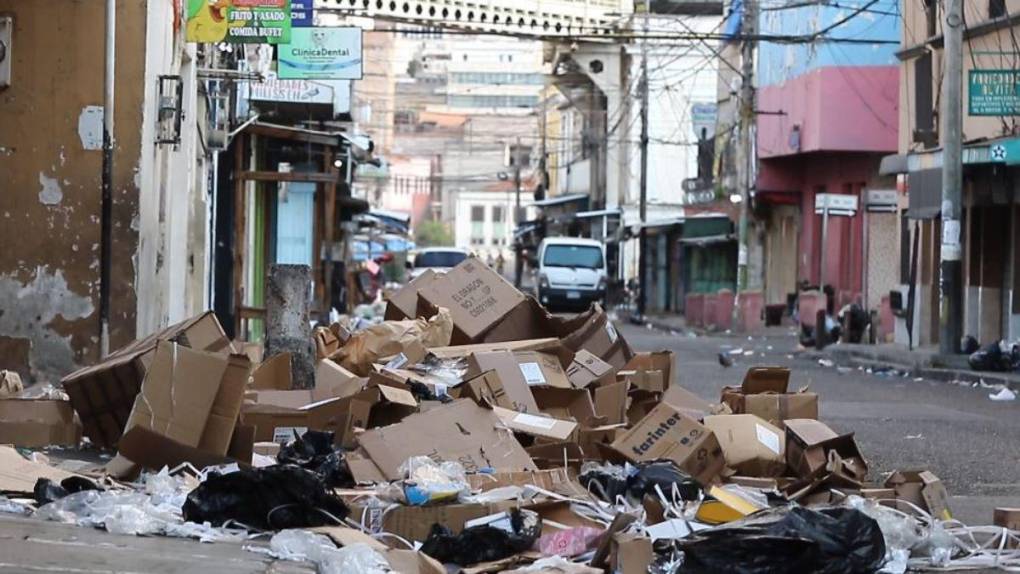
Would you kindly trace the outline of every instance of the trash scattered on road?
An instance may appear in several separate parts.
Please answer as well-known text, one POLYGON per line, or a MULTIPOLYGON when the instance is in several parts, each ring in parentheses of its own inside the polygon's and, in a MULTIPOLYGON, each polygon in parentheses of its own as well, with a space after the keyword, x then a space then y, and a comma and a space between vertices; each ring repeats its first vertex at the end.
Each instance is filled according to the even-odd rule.
MULTIPOLYGON (((536 573, 818 572, 831 574, 1020 563, 1012 544, 1020 540, 1020 511, 999 509, 994 530, 964 527, 952 517, 946 485, 928 468, 906 469, 877 477, 850 429, 834 429, 819 419, 819 394, 790 387, 790 369, 755 365, 740 376, 720 376, 718 397, 707 400, 684 389, 678 359, 669 351, 635 353, 599 304, 573 318, 556 317, 476 259, 471 258, 444 275, 426 274, 391 295, 389 305, 366 305, 313 331, 314 381, 294 380, 291 354, 264 357, 259 344, 230 342, 212 313, 203 314, 120 349, 100 363, 67 376, 62 388, 19 390, 7 373, 0 402, 0 439, 22 449, 0 446, 0 512, 136 535, 189 537, 204 541, 268 539, 245 547, 278 559, 307 561, 320 572, 441 574, 445 571, 536 573), (52 445, 78 446, 83 438, 111 459, 101 468, 55 466, 35 448, 52 445)), ((717 360, 726 368, 760 350, 721 348, 717 360)), ((859 369, 880 377, 907 376, 897 369, 859 369)), ((1015 393, 1003 387, 990 400, 1015 400, 1015 393)))

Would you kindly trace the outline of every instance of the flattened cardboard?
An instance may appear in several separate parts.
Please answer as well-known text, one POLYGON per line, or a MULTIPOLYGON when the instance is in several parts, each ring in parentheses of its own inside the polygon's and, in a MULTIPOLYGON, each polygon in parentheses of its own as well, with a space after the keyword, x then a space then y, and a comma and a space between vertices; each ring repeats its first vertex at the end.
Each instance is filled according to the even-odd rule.
POLYGON ((452 269, 420 288, 419 296, 434 307, 449 309, 455 327, 467 342, 474 342, 499 322, 517 306, 526 302, 526 297, 504 278, 475 257, 469 257, 452 269))
POLYGON ((98 447, 113 447, 123 432, 148 366, 152 360, 157 341, 175 340, 182 345, 195 349, 223 355, 230 355, 234 350, 213 313, 209 311, 138 340, 112 353, 102 362, 67 375, 61 382, 70 399, 72 406, 81 419, 84 434, 98 447))
POLYGON ((544 352, 555 355, 561 358, 561 366, 565 360, 567 365, 572 360, 573 352, 565 349, 557 338, 534 339, 493 343, 483 343, 429 348, 429 353, 441 359, 467 358, 471 353, 498 351, 535 351, 544 352), (570 356, 564 359, 566 355, 570 356))
POLYGON ((423 273, 413 279, 401 288, 389 295, 384 316, 384 320, 396 320, 413 319, 417 317, 417 311, 418 299, 421 289, 433 282, 439 275, 430 269, 426 269, 423 273))
POLYGON ((493 406, 493 411, 505 425, 513 431, 537 437, 541 437, 560 441, 565 440, 572 436, 578 427, 576 422, 558 419, 546 416, 534 415, 493 406))
POLYGON ((702 484, 709 484, 719 475, 726 463, 718 441, 711 430, 668 404, 660 403, 648 415, 612 444, 612 448, 633 462, 649 461, 665 458, 676 462, 679 467, 702 484))
POLYGON ((531 457, 539 469, 567 468, 576 473, 584 462, 589 459, 579 445, 574 442, 557 442, 551 443, 534 445, 525 449, 531 457))
POLYGON ((58 468, 45 464, 30 461, 21 456, 14 448, 8 446, 0 445, 0 491, 10 491, 32 493, 38 479, 45 478, 58 483, 63 480, 76 475, 58 468))
POLYGON ((322 359, 316 364, 315 379, 316 383, 315 388, 323 393, 322 398, 331 397, 342 398, 356 394, 364 387, 363 380, 353 373, 330 359, 322 359))
POLYGON ((388 532, 413 541, 424 541, 427 537, 432 525, 436 523, 442 524, 455 533, 461 532, 466 522, 513 508, 517 502, 507 502, 484 504, 448 504, 428 506, 408 506, 398 505, 384 511, 383 507, 367 507, 353 502, 348 504, 351 510, 350 519, 359 524, 364 524, 373 533, 388 532))
POLYGON ((497 372, 492 370, 473 377, 450 391, 453 398, 470 398, 480 405, 487 404, 515 410, 513 402, 506 393, 501 380, 497 372))
POLYGON ((213 405, 215 401, 229 361, 228 356, 198 351, 173 343, 159 340, 152 362, 144 379, 125 429, 141 426, 189 447, 197 447, 201 440, 213 405))
POLYGON ((561 366, 557 357, 544 353, 532 351, 521 351, 512 353, 518 364, 518 368, 528 386, 546 386, 567 389, 572 388, 566 373, 561 366))
POLYGON ((242 404, 245 390, 251 370, 251 363, 246 355, 235 354, 230 356, 207 420, 197 447, 198 449, 212 454, 221 456, 226 454, 230 445, 242 404))
POLYGON ((425 455, 437 461, 458 461, 471 473, 486 468, 505 471, 536 470, 534 463, 518 442, 505 431, 498 430, 502 423, 492 411, 480 407, 468 399, 460 399, 425 413, 412 414, 396 425, 365 431, 357 441, 387 479, 394 480, 402 478, 398 467, 411 456, 425 455))
POLYGON ((554 468, 545 470, 514 472, 480 473, 467 475, 468 482, 472 490, 484 492, 492 489, 510 486, 516 486, 523 487, 531 485, 566 496, 575 496, 585 491, 574 480, 568 469, 564 468, 554 468))
POLYGON ((507 351, 489 351, 487 352, 476 352, 468 356, 468 365, 467 376, 474 376, 489 371, 495 371, 501 382, 505 393, 512 405, 512 409, 522 412, 536 414, 539 410, 531 389, 524 378, 514 353, 507 351))
POLYGON ((783 475, 786 469, 785 435, 784 431, 753 415, 743 414, 741 415, 713 415, 704 417, 704 425, 714 433, 722 448, 727 465, 739 473, 759 477, 778 477, 783 475))
POLYGON ((82 429, 69 402, 62 400, 34 399, 7 399, 0 399, 0 444, 10 444, 21 447, 34 448, 50 446, 66 446, 77 447, 81 439, 82 429))
POLYGON ((640 371, 622 370, 616 373, 617 380, 624 380, 629 382, 633 388, 650 392, 662 393, 666 388, 666 379, 663 371, 659 370, 644 370, 640 371))
POLYGON ((654 352, 640 352, 635 354, 621 370, 641 372, 648 371, 658 371, 663 373, 663 384, 667 388, 677 383, 676 378, 676 371, 675 367, 676 361, 675 353, 671 351, 663 350, 654 352))
POLYGON ((628 395, 629 383, 625 381, 594 388, 594 405, 597 416, 604 419, 606 424, 623 424, 627 422, 627 412, 629 405, 628 395))
POLYGON ((258 390, 268 390, 287 391, 292 389, 291 372, 291 353, 279 353, 262 362, 252 373, 252 388, 258 390))
POLYGON ((584 389, 549 387, 538 387, 531 389, 541 412, 558 419, 576 421, 581 428, 598 426, 605 423, 607 419, 601 419, 597 416, 590 393, 584 389))
POLYGON ((591 385, 611 384, 615 382, 615 368, 587 350, 582 349, 576 353, 566 371, 568 379, 572 386, 576 388, 586 388, 591 385))

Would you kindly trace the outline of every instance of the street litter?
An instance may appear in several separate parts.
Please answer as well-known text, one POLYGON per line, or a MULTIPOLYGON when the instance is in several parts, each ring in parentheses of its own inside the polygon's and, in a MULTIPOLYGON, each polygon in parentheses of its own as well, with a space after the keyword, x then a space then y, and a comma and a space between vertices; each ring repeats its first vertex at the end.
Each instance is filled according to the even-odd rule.
POLYGON ((1016 399, 1016 393, 1008 388, 1002 388, 999 392, 995 393, 989 395, 989 399, 993 401, 1002 402, 1012 401, 1016 399))
MULTIPOLYGON (((66 376, 62 388, 15 390, 0 397, 0 440, 20 448, 0 446, 0 514, 56 521, 131 535, 188 537, 204 541, 249 541, 245 548, 278 559, 308 562, 320 572, 440 574, 445 571, 545 573, 816 572, 836 574, 914 569, 1020 566, 1020 509, 999 509, 995 527, 965 527, 953 517, 946 486, 930 468, 903 469, 878 477, 850 429, 835 430, 819 418, 820 395, 806 388, 791 388, 790 368, 752 365, 739 377, 720 376, 717 396, 702 398, 685 388, 673 352, 635 352, 599 304, 572 318, 554 316, 477 259, 470 258, 444 275, 425 273, 389 297, 313 330, 314 381, 296 381, 290 352, 265 357, 260 345, 229 341, 214 314, 202 314, 113 352, 102 362, 66 376), (55 444, 75 449, 85 440, 107 457, 103 466, 59 466, 37 449, 55 444)), ((718 353, 720 364, 758 353, 735 347, 718 353)), ((991 400, 1014 400, 1012 391, 1002 388, 991 400)))

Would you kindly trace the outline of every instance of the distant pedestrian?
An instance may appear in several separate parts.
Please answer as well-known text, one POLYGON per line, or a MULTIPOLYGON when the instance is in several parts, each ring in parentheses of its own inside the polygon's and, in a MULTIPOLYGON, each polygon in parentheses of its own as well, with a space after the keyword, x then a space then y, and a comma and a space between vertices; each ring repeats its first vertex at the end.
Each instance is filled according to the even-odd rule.
POLYGON ((502 275, 504 274, 505 264, 506 262, 502 252, 499 253, 496 259, 496 269, 499 274, 502 275))

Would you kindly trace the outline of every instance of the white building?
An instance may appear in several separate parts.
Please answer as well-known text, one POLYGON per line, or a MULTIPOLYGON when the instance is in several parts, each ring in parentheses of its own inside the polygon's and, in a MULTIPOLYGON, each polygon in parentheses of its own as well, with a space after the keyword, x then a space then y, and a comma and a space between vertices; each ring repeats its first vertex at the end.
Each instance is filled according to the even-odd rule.
MULTIPOLYGON (((514 218, 516 199, 516 191, 509 190, 487 191, 476 191, 460 189, 450 192, 454 213, 453 226, 455 246, 470 249, 484 259, 497 257, 501 253, 507 262, 512 261, 513 255, 512 246, 514 229, 517 223, 514 218)), ((534 217, 534 208, 530 207, 532 199, 522 194, 521 204, 527 218, 534 217)))

